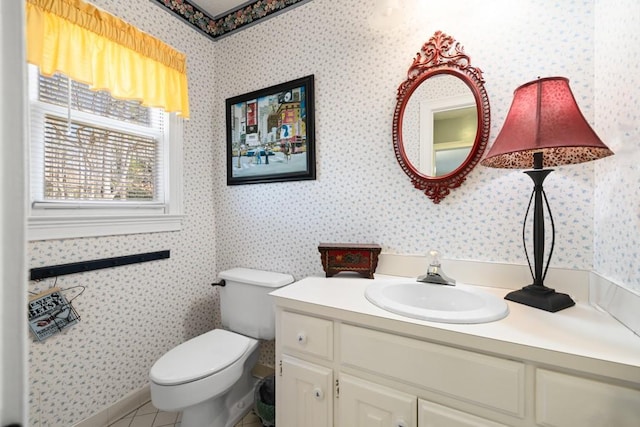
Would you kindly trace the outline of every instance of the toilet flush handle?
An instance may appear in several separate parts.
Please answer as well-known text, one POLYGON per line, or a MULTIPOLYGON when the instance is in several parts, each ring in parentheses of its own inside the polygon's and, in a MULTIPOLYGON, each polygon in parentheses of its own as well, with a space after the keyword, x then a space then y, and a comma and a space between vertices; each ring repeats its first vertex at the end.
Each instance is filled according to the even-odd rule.
POLYGON ((224 279, 222 279, 218 282, 215 282, 210 285, 214 287, 216 286, 226 287, 226 283, 224 279))

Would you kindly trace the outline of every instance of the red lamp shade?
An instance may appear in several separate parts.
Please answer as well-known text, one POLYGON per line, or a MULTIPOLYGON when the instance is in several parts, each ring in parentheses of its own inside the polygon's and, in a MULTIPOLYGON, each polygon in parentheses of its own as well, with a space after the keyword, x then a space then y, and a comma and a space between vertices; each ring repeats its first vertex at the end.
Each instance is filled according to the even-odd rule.
POLYGON ((584 118, 569 87, 569 79, 561 77, 550 77, 535 80, 518 87, 514 92, 514 98, 504 124, 494 143, 481 164, 488 167, 525 169, 533 167, 533 153, 543 152, 543 167, 587 162, 614 154, 599 138, 584 118))

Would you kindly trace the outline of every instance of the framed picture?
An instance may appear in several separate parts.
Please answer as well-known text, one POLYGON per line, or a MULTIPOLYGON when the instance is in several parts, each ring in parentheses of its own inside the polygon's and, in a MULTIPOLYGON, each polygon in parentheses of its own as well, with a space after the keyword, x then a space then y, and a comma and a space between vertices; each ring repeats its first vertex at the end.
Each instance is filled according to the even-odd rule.
POLYGON ((314 88, 314 76, 310 75, 305 77, 235 97, 226 99, 227 161, 227 185, 234 185, 302 180, 315 180, 315 165, 314 88))

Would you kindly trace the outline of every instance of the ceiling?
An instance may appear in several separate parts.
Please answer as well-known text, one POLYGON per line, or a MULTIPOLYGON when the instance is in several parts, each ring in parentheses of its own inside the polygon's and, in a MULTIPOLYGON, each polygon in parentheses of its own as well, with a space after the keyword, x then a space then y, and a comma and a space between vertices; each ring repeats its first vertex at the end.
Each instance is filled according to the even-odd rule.
POLYGON ((209 14, 210 16, 215 18, 219 16, 235 10, 247 3, 247 0, 193 0, 193 4, 198 6, 209 14))
POLYGON ((268 1, 260 0, 256 1, 236 0, 151 0, 156 4, 166 9, 181 20, 214 40, 226 36, 235 31, 254 25, 260 21, 281 13, 286 9, 300 5, 311 0, 286 0, 268 1))

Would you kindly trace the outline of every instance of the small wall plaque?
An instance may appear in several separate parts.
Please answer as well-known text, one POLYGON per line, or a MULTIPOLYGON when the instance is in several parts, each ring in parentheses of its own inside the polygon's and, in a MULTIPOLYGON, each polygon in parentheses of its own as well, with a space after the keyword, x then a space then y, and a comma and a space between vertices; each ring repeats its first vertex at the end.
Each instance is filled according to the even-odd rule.
POLYGON ((331 277, 340 272, 347 271, 355 272, 366 278, 372 279, 378 263, 378 256, 381 250, 380 246, 376 244, 331 243, 321 243, 318 247, 320 253, 323 267, 327 277, 331 277))

